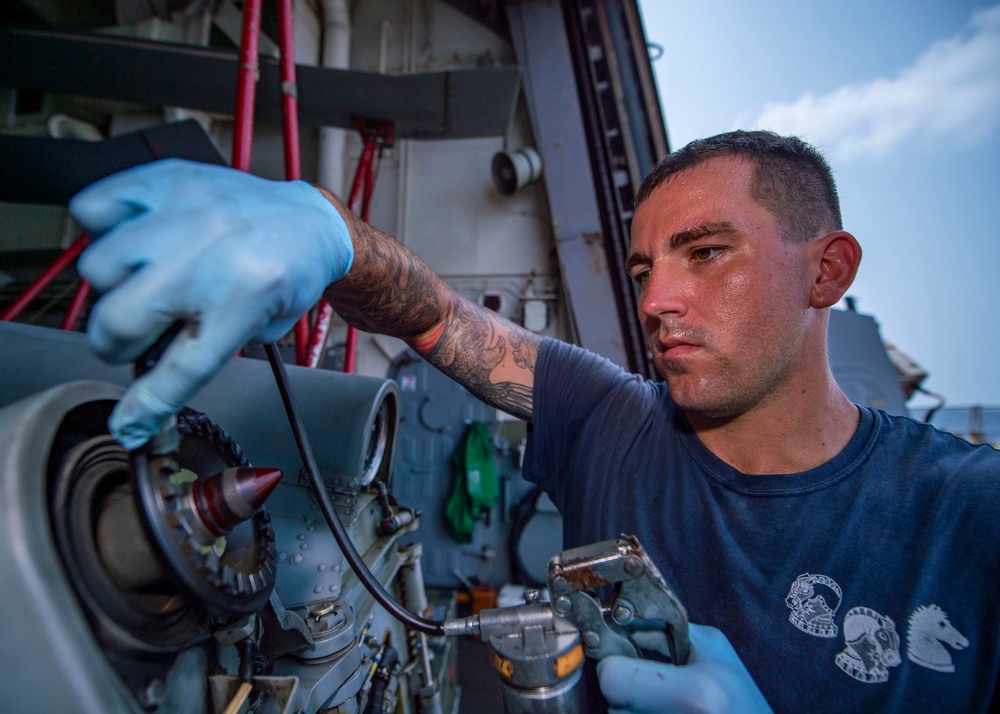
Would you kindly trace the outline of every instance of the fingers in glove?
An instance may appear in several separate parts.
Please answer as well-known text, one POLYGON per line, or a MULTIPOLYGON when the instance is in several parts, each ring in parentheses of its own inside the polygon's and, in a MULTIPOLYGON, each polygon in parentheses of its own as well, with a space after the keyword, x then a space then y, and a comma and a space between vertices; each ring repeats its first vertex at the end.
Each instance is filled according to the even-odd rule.
POLYGON ((112 175, 98 181, 79 192, 69 201, 69 210, 78 221, 96 237, 122 221, 162 207, 169 196, 162 188, 162 177, 186 170, 184 166, 192 163, 177 159, 168 159, 134 167, 112 175))
POLYGON ((133 382, 113 412, 109 424, 112 435, 128 449, 138 448, 158 432, 169 418, 181 410, 190 400, 225 364, 239 348, 249 340, 249 336, 263 329, 260 320, 234 320, 229 317, 214 316, 200 323, 189 323, 166 349, 160 360, 147 374, 133 382))
POLYGON ((690 666, 680 667, 663 663, 621 656, 609 656, 600 661, 597 668, 600 687, 611 708, 635 714, 703 712, 729 711, 724 707, 726 699, 718 684, 690 666))
POLYGON ((172 216, 161 213, 154 214, 142 213, 121 223, 113 230, 92 243, 82 254, 77 263, 77 269, 81 276, 100 292, 107 292, 130 278, 138 271, 166 259, 177 276, 189 274, 186 264, 197 261, 199 252, 210 236, 196 233, 197 229, 188 223, 179 223, 172 216))

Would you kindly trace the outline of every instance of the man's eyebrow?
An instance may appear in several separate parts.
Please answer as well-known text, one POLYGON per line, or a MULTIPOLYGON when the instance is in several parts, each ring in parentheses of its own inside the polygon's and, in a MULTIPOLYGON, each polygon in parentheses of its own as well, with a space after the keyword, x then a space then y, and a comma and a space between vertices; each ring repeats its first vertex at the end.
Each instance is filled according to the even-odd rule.
MULTIPOLYGON (((736 228, 730 221, 720 221, 718 222, 706 222, 678 232, 670 236, 668 248, 675 249, 686 244, 709 236, 736 233, 736 228)), ((624 268, 629 272, 635 267, 641 265, 649 265, 653 262, 651 257, 644 253, 633 252, 627 256, 624 268)))
POLYGON ((675 249, 686 244, 710 236, 737 232, 735 226, 728 221, 721 221, 719 222, 706 222, 676 233, 670 236, 669 243, 669 249, 675 249))
POLYGON ((631 272, 632 268, 638 265, 648 265, 652 262, 649 256, 643 253, 630 253, 627 257, 625 263, 625 268, 626 272, 631 272))

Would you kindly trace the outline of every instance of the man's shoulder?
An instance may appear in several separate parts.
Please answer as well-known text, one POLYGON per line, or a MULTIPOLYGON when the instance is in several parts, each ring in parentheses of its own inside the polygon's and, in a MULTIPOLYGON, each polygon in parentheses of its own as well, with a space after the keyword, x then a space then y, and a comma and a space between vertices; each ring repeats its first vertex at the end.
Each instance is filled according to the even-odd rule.
POLYGON ((632 372, 608 358, 581 346, 551 338, 544 338, 540 346, 537 367, 537 373, 552 372, 550 373, 569 372, 578 377, 622 381, 647 382, 645 378, 632 372))
POLYGON ((987 444, 974 444, 961 437, 932 425, 907 416, 893 415, 881 410, 873 409, 876 427, 876 446, 872 455, 877 460, 888 461, 887 467, 897 464, 914 476, 920 477, 971 480, 982 480, 1000 494, 1000 451, 987 444))

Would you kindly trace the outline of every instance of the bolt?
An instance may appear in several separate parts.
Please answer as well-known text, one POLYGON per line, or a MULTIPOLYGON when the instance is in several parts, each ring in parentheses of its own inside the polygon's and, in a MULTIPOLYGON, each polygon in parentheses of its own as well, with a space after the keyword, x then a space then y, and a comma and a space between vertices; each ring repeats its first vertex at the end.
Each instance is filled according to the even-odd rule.
POLYGON ((557 575, 551 579, 551 587, 554 592, 559 593, 566 593, 569 589, 569 585, 565 577, 561 575, 557 575))
POLYGON ((568 597, 564 596, 560 596, 553 602, 553 609, 559 614, 565 615, 572 610, 572 603, 568 597))
POLYGON ((630 554, 625 560, 624 569, 629 575, 636 576, 640 575, 644 570, 644 566, 640 558, 630 554))
POLYGON ((596 649, 600 644, 601 639, 599 634, 594 631, 588 631, 583 634, 583 641, 585 646, 589 649, 596 649))
POLYGON ((337 608, 336 604, 330 600, 319 604, 313 607, 309 614, 310 617, 316 620, 319 620, 332 613, 336 612, 337 608))
POLYGON ((618 604, 614 609, 612 617, 615 622, 621 625, 625 625, 632 621, 633 617, 633 612, 629 606, 618 604))
POLYGON ((525 589, 523 596, 525 604, 530 604, 537 603, 540 598, 540 592, 536 589, 525 589))

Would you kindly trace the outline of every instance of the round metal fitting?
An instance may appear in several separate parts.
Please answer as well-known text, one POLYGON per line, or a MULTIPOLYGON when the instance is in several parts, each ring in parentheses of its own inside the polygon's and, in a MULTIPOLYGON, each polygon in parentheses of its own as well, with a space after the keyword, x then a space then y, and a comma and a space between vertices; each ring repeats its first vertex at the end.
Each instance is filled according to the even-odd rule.
POLYGON ((644 570, 644 566, 641 559, 633 555, 630 555, 625 558, 624 569, 629 575, 636 576, 640 575, 644 570))
POLYGON ((569 613, 572 609, 572 602, 567 596, 559 596, 553 603, 553 609, 559 614, 564 615, 569 613))
POLYGON ((216 539, 204 526, 191 495, 191 481, 217 473, 227 467, 250 465, 240 449, 218 426, 199 413, 185 409, 177 422, 182 437, 178 454, 152 457, 143 452, 134 454, 132 484, 152 540, 166 562, 173 578, 182 589, 213 615, 227 618, 255 613, 265 605, 274 586, 277 560, 274 535, 269 514, 263 509, 235 527, 222 539, 216 539))
MULTIPOLYGON (((211 632, 209 619, 198 604, 172 586, 171 582, 158 582, 154 587, 134 589, 120 579, 105 561, 102 532, 94 525, 100 523, 101 515, 120 502, 128 507, 133 498, 128 453, 111 437, 106 434, 80 441, 63 455, 53 455, 59 466, 52 476, 51 518, 58 546, 69 577, 95 628, 96 633, 104 646, 118 651, 160 653, 176 652, 209 637, 211 632)), ((74 424, 64 432, 68 441, 79 440, 81 435, 74 424)), ((101 413, 101 425, 107 420, 107 413, 101 413)))
POLYGON ((612 613, 612 618, 617 624, 626 625, 631 622, 634 616, 633 610, 626 604, 619 603, 615 607, 612 613))
POLYGON ((567 579, 562 575, 556 575, 550 579, 550 587, 553 592, 557 594, 565 593, 570 589, 567 579))

